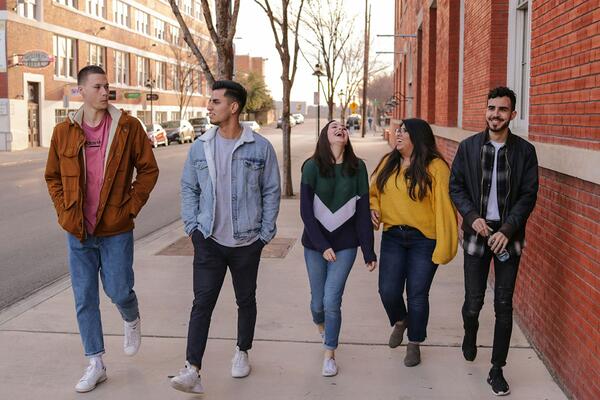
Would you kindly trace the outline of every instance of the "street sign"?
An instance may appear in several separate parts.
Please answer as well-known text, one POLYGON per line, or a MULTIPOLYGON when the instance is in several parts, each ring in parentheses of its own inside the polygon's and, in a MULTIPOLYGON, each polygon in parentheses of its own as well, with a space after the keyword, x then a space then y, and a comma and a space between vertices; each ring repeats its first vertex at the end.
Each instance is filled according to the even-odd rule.
POLYGON ((125 92, 124 94, 124 98, 129 99, 137 99, 141 97, 141 93, 139 92, 125 92))
POLYGON ((109 90, 108 100, 116 100, 116 90, 109 90))
POLYGON ((54 57, 45 52, 41 51, 31 51, 22 55, 20 60, 20 64, 30 68, 43 68, 48 66, 53 60, 54 62, 54 57))
POLYGON ((355 114, 357 112, 358 108, 358 104, 356 102, 352 102, 351 104, 350 102, 349 108, 351 112, 351 114, 355 114))
POLYGON ((159 95, 157 94, 146 94, 146 100, 149 101, 157 101, 159 99, 159 95))

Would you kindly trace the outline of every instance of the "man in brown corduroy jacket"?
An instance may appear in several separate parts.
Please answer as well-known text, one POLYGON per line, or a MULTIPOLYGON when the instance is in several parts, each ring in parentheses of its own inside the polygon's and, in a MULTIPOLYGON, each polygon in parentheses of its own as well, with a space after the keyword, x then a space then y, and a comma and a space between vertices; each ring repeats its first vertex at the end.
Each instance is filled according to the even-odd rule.
POLYGON ((78 85, 85 104, 54 128, 45 173, 48 189, 57 213, 59 225, 66 231, 69 266, 79 328, 86 357, 90 358, 90 364, 75 388, 79 393, 94 390, 97 384, 106 380, 106 369, 102 360, 104 346, 99 304, 99 275, 105 292, 117 307, 124 321, 124 352, 128 355, 137 354, 141 341, 141 329, 137 299, 134 289, 133 254, 133 237, 134 219, 146 202, 158 178, 158 167, 144 129, 138 120, 108 104, 109 86, 105 72, 99 66, 87 66, 78 73, 78 85), (134 168, 137 176, 133 182, 134 168))

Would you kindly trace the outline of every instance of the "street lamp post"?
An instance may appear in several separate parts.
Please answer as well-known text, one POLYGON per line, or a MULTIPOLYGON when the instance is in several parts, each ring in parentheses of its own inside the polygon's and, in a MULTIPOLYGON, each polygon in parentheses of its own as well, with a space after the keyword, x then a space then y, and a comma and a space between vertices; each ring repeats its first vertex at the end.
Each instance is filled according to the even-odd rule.
POLYGON ((317 141, 320 131, 320 79, 324 74, 322 70, 322 66, 318 63, 317 63, 314 70, 313 75, 317 77, 317 90, 316 94, 317 112, 317 141))
POLYGON ((155 82, 155 80, 150 78, 146 80, 146 84, 145 85, 150 91, 150 99, 151 117, 150 121, 152 128, 153 126, 153 89, 155 82))

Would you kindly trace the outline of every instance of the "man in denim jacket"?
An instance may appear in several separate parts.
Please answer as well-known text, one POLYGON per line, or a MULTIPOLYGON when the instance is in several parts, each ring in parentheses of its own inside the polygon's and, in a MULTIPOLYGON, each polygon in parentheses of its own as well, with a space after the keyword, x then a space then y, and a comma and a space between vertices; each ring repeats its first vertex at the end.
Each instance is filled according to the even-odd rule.
POLYGON ((211 123, 216 125, 197 140, 190 149, 181 180, 181 213, 186 232, 192 239, 194 247, 193 276, 194 298, 189 325, 185 368, 171 380, 171 387, 185 392, 202 393, 203 389, 200 380, 200 371, 207 340, 211 317, 228 267, 231 273, 238 309, 238 338, 231 371, 232 377, 243 378, 251 372, 247 352, 252 346, 257 312, 255 295, 258 269, 262 249, 275 235, 281 193, 278 164, 275 152, 269 141, 239 123, 239 116, 245 105, 247 96, 246 90, 237 82, 222 80, 213 85, 208 110, 211 123))

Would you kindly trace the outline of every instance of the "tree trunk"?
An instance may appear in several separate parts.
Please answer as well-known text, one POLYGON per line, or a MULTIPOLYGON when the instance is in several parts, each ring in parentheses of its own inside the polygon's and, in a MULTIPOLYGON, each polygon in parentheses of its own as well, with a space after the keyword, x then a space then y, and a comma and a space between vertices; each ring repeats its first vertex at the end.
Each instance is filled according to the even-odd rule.
MULTIPOLYGON (((290 120, 290 101, 291 83, 289 79, 282 79, 283 86, 282 113, 282 119, 283 163, 282 161, 283 169, 283 190, 284 196, 290 197, 294 195, 293 189, 291 165, 291 127, 289 122, 290 120)), ((284 65, 284 71, 288 70, 284 65)))
POLYGON ((328 121, 330 121, 334 119, 333 115, 334 113, 334 104, 333 97, 328 97, 327 101, 328 109, 328 121))

